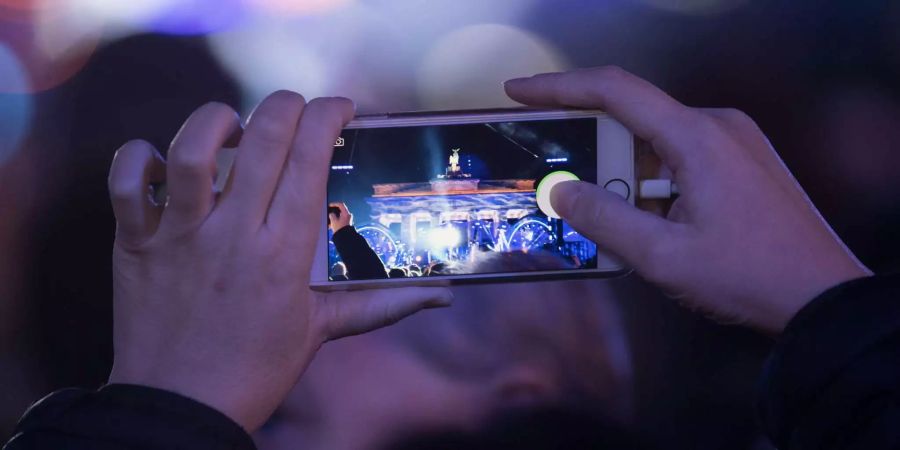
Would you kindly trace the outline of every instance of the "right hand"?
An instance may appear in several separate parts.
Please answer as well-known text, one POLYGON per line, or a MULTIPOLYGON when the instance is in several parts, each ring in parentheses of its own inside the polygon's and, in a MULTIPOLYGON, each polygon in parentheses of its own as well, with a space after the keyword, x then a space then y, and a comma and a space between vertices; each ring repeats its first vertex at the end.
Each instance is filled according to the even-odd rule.
POLYGON ((651 84, 616 67, 605 67, 542 75, 507 81, 505 90, 512 99, 528 105, 603 109, 649 143, 672 174, 680 192, 665 219, 634 207, 619 196, 593 184, 577 182, 559 183, 550 194, 554 209, 578 231, 622 257, 637 272, 689 306, 700 309, 721 320, 745 323, 771 333, 780 332, 798 310, 820 293, 836 284, 871 274, 842 243, 819 214, 752 119, 736 109, 696 109, 682 105, 651 84))
POLYGON ((339 214, 330 213, 328 214, 329 220, 329 226, 334 234, 344 227, 352 225, 353 216, 343 202, 329 203, 329 207, 333 207, 339 209, 339 214))

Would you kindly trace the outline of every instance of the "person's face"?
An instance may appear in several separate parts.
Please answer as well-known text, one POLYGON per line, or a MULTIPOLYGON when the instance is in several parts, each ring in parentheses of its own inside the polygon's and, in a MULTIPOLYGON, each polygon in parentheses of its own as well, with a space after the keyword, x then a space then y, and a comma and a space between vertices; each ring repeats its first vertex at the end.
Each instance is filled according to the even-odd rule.
POLYGON ((255 437, 260 450, 291 449, 365 450, 377 448, 405 433, 433 428, 468 427, 475 423, 484 407, 484 389, 466 380, 459 380, 448 376, 412 352, 400 350, 397 343, 379 332, 344 339, 326 344, 274 417, 255 437))
POLYGON ((552 283, 455 288, 456 303, 449 309, 425 311, 386 329, 329 343, 322 348, 300 381, 272 419, 255 437, 260 450, 300 449, 355 450, 375 450, 410 435, 447 429, 470 430, 480 425, 488 415, 507 408, 547 403, 559 397, 563 384, 554 347, 570 341, 555 337, 556 330, 566 330, 565 313, 544 308, 558 296, 575 295, 552 283))

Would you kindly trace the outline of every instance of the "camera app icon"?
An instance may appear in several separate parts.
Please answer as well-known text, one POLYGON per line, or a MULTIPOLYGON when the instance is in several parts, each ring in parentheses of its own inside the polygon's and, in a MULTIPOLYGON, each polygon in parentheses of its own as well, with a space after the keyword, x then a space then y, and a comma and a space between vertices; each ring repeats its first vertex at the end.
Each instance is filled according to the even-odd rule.
POLYGON ((335 142, 334 147, 344 147, 345 145, 345 139, 342 137, 338 137, 335 142))

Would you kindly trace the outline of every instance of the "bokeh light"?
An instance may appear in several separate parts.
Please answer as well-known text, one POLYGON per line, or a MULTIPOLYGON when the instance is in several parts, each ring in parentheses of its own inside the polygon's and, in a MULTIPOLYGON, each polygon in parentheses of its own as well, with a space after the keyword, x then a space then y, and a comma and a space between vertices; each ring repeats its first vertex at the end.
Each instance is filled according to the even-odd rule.
POLYGON ((535 73, 560 71, 569 67, 564 57, 549 44, 537 36, 515 27, 498 24, 481 24, 462 28, 443 37, 427 53, 418 71, 418 90, 422 104, 429 109, 460 109, 511 106, 516 104, 505 95, 501 83, 510 78, 531 75, 535 73))
POLYGON ((153 31, 164 33, 185 35, 202 34, 226 29, 238 23, 244 16, 245 12, 242 7, 243 0, 180 0, 177 4, 167 8, 147 22, 147 28, 153 31))
POLYGON ((33 97, 22 93, 30 91, 28 76, 25 68, 10 48, 0 42, 0 81, 4 89, 4 93, 0 93, 0 165, 11 158, 20 147, 23 138, 28 132, 33 113, 33 97))
POLYGON ((42 0, 0 0, 0 21, 29 21, 36 11, 39 11, 46 6, 46 2, 42 0))
POLYGON ((83 24, 103 24, 109 38, 117 38, 130 34, 149 31, 170 34, 189 35, 206 33, 221 30, 236 24, 244 16, 243 0, 149 0, 127 1, 91 0, 67 0, 70 14, 83 24))
POLYGON ((0 27, 0 38, 17 57, 24 68, 29 82, 25 85, 10 83, 0 80, 0 92, 16 93, 25 86, 32 92, 43 91, 55 87, 69 79, 83 67, 98 44, 101 36, 101 29, 97 27, 85 27, 77 21, 69 20, 65 9, 37 8, 29 11, 27 20, 4 21, 0 27))
POLYGON ((313 42, 305 41, 302 28, 292 26, 289 22, 272 22, 262 25, 257 22, 247 24, 237 29, 212 35, 209 39, 212 50, 222 63, 243 86, 246 105, 253 105, 270 92, 281 89, 287 89, 302 93, 308 97, 323 95, 327 89, 327 78, 326 65, 321 54, 317 52, 313 42))
POLYGON ((409 75, 404 79, 403 70, 407 71, 414 58, 410 55, 397 50, 397 43, 403 39, 377 11, 362 5, 356 4, 338 11, 308 18, 281 18, 260 16, 238 28, 208 36, 213 52, 243 86, 248 107, 276 89, 288 89, 300 92, 308 98, 326 95, 339 95, 354 98, 361 111, 374 107, 396 109, 409 105, 411 96, 396 94, 408 89, 409 75))

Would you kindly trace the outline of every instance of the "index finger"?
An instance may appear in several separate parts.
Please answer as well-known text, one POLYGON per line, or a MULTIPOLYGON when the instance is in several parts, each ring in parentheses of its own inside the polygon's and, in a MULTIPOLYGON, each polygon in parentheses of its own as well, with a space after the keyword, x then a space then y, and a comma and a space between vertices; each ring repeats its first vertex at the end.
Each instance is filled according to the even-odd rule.
POLYGON ((311 101, 304 110, 301 116, 292 148, 285 166, 268 214, 267 225, 284 231, 299 230, 301 232, 290 232, 291 236, 299 237, 302 245, 311 246, 318 237, 318 232, 321 225, 320 216, 309 212, 320 211, 325 201, 325 193, 328 176, 328 170, 335 140, 339 135, 344 125, 352 119, 354 112, 353 102, 344 98, 318 98, 311 101))
POLYGON ((661 158, 675 171, 686 159, 685 150, 692 147, 687 141, 691 133, 684 133, 695 125, 699 114, 683 105, 652 84, 617 67, 600 67, 560 73, 539 74, 532 77, 509 80, 505 84, 506 93, 514 100, 527 105, 540 106, 591 108, 602 109, 621 122, 636 135, 650 142, 661 158))

